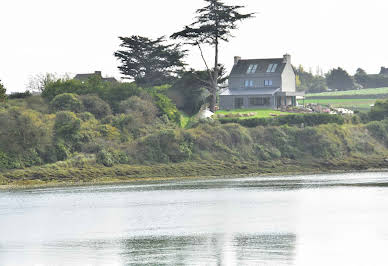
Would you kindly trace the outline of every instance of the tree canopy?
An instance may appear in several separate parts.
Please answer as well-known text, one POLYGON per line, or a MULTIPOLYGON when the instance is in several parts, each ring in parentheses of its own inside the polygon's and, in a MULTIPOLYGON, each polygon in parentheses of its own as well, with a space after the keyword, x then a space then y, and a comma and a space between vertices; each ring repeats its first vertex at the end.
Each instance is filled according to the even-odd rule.
POLYGON ((339 67, 337 69, 333 69, 327 74, 326 78, 327 84, 330 89, 343 90, 350 90, 354 88, 355 86, 353 78, 343 69, 339 67))
POLYGON ((249 13, 243 14, 238 12, 245 6, 237 5, 227 5, 219 0, 204 0, 207 4, 205 7, 201 8, 196 11, 197 16, 194 22, 182 30, 171 35, 171 38, 176 39, 183 39, 188 41, 188 44, 198 46, 207 69, 208 74, 207 87, 211 95, 210 109, 214 112, 216 103, 216 95, 218 88, 218 78, 220 71, 218 56, 219 56, 219 44, 221 41, 228 42, 232 35, 233 30, 237 29, 237 23, 244 20, 252 17, 254 13, 249 13), (206 61, 202 51, 201 44, 208 44, 214 48, 214 67, 212 70, 206 61))
POLYGON ((185 56, 185 51, 182 50, 180 44, 166 44, 166 41, 164 37, 160 37, 155 40, 140 36, 134 35, 130 37, 118 37, 122 42, 120 46, 124 49, 118 51, 114 54, 121 63, 119 67, 120 72, 124 75, 123 78, 132 79, 140 86, 159 86, 171 82, 174 78, 185 66, 183 59, 185 56))
POLYGON ((6 89, 2 83, 0 79, 0 102, 5 102, 7 96, 6 95, 6 89))

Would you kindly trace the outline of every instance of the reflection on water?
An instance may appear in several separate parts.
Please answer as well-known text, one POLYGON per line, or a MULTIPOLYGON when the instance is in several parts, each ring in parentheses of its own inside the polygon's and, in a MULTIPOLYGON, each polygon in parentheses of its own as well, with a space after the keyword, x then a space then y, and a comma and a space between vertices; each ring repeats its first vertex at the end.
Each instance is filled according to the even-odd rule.
POLYGON ((294 256, 296 240, 295 235, 245 235, 231 236, 218 234, 209 236, 171 236, 144 238, 137 238, 123 241, 124 251, 122 254, 125 264, 156 264, 160 263, 173 265, 182 264, 191 264, 194 262, 199 262, 206 265, 245 265, 251 262, 264 263, 271 261, 272 264, 277 265, 291 264, 294 256))
POLYGON ((131 184, 68 188, 54 188, 0 192, 0 266, 19 265, 223 265, 386 265, 388 241, 388 173, 359 173, 323 175, 288 176, 257 178, 173 181, 157 183, 131 184))

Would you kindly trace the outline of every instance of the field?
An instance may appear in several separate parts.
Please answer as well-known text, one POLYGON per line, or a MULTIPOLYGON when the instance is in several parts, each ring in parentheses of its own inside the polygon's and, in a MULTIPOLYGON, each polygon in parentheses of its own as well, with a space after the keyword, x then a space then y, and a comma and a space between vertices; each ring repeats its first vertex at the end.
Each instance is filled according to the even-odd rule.
POLYGON ((324 105, 330 105, 336 108, 340 107, 349 109, 353 110, 366 111, 370 110, 371 105, 373 105, 377 99, 381 99, 388 98, 388 87, 383 88, 376 88, 356 90, 342 91, 328 92, 311 94, 307 94, 306 97, 305 104, 314 103, 324 105))
POLYGON ((369 110, 371 105, 375 104, 376 99, 306 99, 304 104, 314 103, 322 105, 330 105, 335 108, 345 108, 353 110, 365 111, 369 110))
POLYGON ((251 113, 255 113, 255 116, 241 117, 241 119, 258 118, 264 118, 271 117, 275 115, 288 115, 289 113, 279 111, 271 109, 237 109, 230 111, 220 110, 215 113, 218 114, 226 115, 235 114, 240 114, 242 115, 251 113))
POLYGON ((369 89, 353 90, 344 91, 326 92, 321 93, 307 94, 306 96, 307 98, 328 97, 358 97, 364 97, 369 100, 369 97, 374 98, 380 98, 377 96, 387 97, 388 95, 388 87, 384 87, 386 88, 373 88, 369 89), (373 97, 376 96, 378 97, 373 97))

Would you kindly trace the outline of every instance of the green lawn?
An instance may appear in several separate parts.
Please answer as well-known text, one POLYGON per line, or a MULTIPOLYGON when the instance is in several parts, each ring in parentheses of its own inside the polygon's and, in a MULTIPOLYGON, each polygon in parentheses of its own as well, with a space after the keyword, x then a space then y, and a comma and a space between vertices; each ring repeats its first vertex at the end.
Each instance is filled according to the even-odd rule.
POLYGON ((388 95, 388 87, 384 87, 386 88, 375 88, 367 89, 355 90, 343 91, 327 92, 310 94, 306 94, 306 97, 319 97, 326 96, 324 97, 330 96, 334 96, 332 97, 339 96, 346 96, 365 95, 377 95, 381 94, 384 95, 388 95))
POLYGON ((255 115, 254 116, 244 117, 238 117, 242 119, 257 118, 263 118, 272 117, 272 115, 288 115, 291 113, 283 112, 271 109, 236 109, 234 110, 229 111, 221 110, 217 111, 216 114, 221 114, 225 115, 230 114, 244 114, 255 113, 255 115))
POLYGON ((376 99, 307 99, 303 102, 305 102, 305 104, 314 103, 322 105, 331 105, 332 107, 339 108, 339 107, 346 108, 353 110, 369 110, 371 105, 375 103, 376 99))

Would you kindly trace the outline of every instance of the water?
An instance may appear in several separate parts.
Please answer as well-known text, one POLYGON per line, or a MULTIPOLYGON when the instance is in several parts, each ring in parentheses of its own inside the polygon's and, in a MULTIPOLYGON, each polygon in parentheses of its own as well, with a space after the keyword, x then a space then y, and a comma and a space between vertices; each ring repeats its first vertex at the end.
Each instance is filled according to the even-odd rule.
POLYGON ((0 192, 0 265, 184 265, 383 265, 388 265, 388 173, 352 173, 346 174, 234 179, 173 181, 150 184, 132 184, 103 186, 6 191, 0 192))

